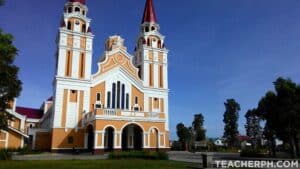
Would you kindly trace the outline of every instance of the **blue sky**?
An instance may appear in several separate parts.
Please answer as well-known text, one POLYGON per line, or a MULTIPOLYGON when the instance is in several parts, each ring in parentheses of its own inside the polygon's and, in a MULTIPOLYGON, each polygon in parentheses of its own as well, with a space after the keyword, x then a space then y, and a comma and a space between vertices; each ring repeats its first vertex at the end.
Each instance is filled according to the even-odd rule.
MULTIPOLYGON (((205 125, 208 137, 217 137, 223 135, 223 123, 224 101, 228 98, 235 98, 240 104, 242 109, 240 113, 239 126, 241 133, 244 133, 244 115, 247 110, 256 106, 259 99, 269 90, 273 89, 272 83, 278 76, 289 77, 298 83, 300 82, 300 71, 299 67, 300 59, 300 0, 185 0, 154 0, 157 15, 161 29, 161 33, 166 36, 166 44, 169 51, 170 117, 171 135, 172 139, 176 138, 176 124, 180 122, 190 126, 194 114, 202 112, 205 117, 205 125)), ((52 83, 54 75, 56 46, 55 41, 65 1, 61 0, 42 1, 38 0, 7 0, 6 5, 0 8, 0 27, 6 32, 12 33, 15 38, 15 44, 20 51, 15 63, 20 67, 20 78, 23 82, 23 90, 18 102, 19 106, 39 107, 43 101, 52 95, 52 83)), ((133 53, 134 45, 138 33, 144 7, 145 0, 88 0, 89 16, 92 20, 92 28, 95 35, 93 61, 93 72, 96 72, 96 62, 103 51, 105 39, 111 35, 117 34, 123 37, 130 53, 133 53)))

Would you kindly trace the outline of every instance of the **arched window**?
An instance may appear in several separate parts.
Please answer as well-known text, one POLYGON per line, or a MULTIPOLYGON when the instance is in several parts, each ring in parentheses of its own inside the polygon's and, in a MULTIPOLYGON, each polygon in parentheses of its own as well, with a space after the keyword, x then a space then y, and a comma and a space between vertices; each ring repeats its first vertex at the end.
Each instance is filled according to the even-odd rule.
POLYGON ((71 21, 68 21, 67 29, 70 30, 72 29, 72 25, 71 21))
POLYGON ((154 31, 155 29, 154 25, 153 27, 152 25, 151 30, 154 31))
POLYGON ((68 9, 68 13, 72 13, 72 7, 69 7, 68 9))
POLYGON ((80 12, 80 8, 79 7, 75 7, 75 12, 80 12))
POLYGON ((145 32, 149 32, 149 27, 145 27, 145 32))
POLYGON ((85 15, 85 10, 83 10, 82 13, 82 15, 85 15))

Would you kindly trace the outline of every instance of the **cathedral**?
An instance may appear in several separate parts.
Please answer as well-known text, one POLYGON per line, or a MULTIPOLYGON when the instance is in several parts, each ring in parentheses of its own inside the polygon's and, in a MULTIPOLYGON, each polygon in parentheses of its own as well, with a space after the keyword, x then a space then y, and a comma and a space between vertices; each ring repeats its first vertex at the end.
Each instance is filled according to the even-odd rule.
POLYGON ((133 55, 128 53, 127 49, 124 45, 124 39, 116 35, 110 36, 105 42, 105 50, 97 63, 98 69, 93 75, 92 70, 93 41, 94 35, 91 28, 91 20, 88 16, 88 8, 85 0, 68 0, 65 5, 56 43, 57 43, 55 74, 53 85, 53 96, 44 102, 40 109, 34 109, 16 106, 16 100, 11 103, 10 113, 16 116, 14 121, 9 122, 9 131, 0 131, 0 148, 17 148, 27 145, 36 150, 45 150, 55 152, 64 152, 78 150, 100 153, 108 151, 137 150, 156 150, 165 151, 169 150, 169 137, 168 82, 168 51, 165 46, 165 38, 160 32, 160 28, 156 17, 153 0, 147 0, 136 40, 136 46, 133 55))

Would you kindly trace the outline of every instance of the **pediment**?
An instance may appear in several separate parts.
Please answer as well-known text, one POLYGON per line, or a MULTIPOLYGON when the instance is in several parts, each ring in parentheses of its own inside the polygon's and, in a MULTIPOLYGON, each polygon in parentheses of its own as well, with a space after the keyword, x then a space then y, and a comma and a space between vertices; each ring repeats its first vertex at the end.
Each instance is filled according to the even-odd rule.
POLYGON ((117 67, 120 67, 132 76, 137 80, 141 80, 140 79, 138 75, 138 71, 139 71, 132 63, 131 57, 128 53, 121 50, 118 50, 114 52, 110 52, 106 53, 104 61, 98 63, 98 71, 94 76, 94 78, 101 76, 103 74, 108 72, 117 67))

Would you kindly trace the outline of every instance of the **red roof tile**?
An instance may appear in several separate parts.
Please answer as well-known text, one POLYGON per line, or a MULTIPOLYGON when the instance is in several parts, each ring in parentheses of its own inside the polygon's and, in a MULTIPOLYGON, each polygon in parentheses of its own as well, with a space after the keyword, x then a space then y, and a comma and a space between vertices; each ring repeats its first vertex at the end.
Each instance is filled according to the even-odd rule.
POLYGON ((23 107, 16 107, 16 112, 21 115, 26 116, 28 117, 26 118, 38 119, 42 118, 43 114, 42 110, 38 109, 29 108, 23 107))
POLYGON ((155 12, 154 5, 152 0, 147 0, 146 3, 144 11, 143 20, 142 18, 142 23, 149 22, 153 23, 157 23, 156 13, 155 12))
POLYGON ((86 0, 71 0, 68 2, 78 2, 85 5, 86 4, 86 0))

